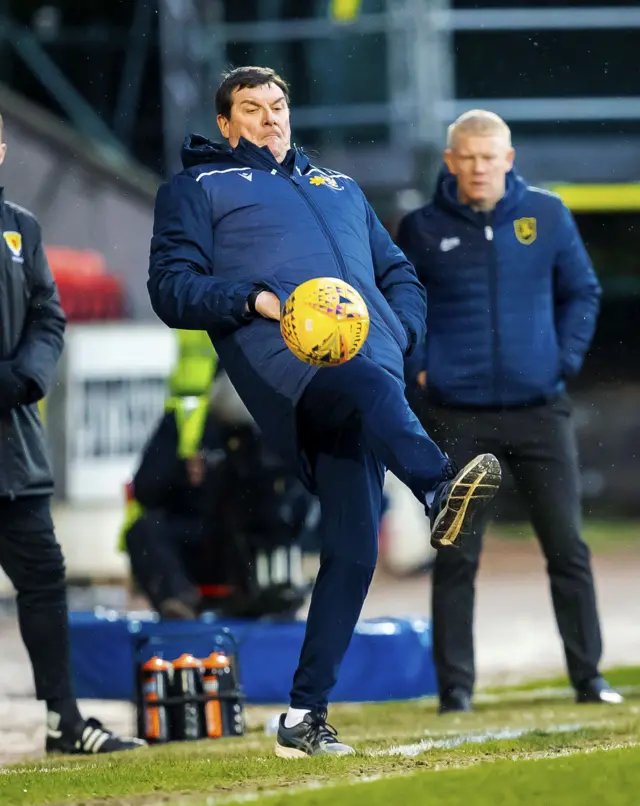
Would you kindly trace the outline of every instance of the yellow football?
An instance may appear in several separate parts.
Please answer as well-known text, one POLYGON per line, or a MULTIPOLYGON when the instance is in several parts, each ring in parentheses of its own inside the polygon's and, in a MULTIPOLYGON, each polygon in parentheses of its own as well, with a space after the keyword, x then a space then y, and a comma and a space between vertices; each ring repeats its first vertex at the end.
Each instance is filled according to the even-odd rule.
POLYGON ((336 366, 344 363, 356 355, 366 340, 369 329, 369 316, 366 304, 361 296, 351 285, 340 279, 323 277, 310 280, 297 287, 286 300, 281 314, 281 332, 285 342, 294 355, 306 363, 318 366, 336 366))

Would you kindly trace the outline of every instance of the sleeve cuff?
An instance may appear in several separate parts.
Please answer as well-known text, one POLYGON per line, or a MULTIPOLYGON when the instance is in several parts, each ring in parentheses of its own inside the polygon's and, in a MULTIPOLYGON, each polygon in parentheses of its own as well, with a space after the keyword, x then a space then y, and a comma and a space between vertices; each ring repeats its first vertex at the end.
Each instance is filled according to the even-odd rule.
POLYGON ((33 404, 45 397, 45 393, 37 382, 23 373, 14 366, 11 370, 17 385, 17 393, 22 404, 33 404))
POLYGON ((233 315, 235 320, 240 324, 245 324, 252 320, 255 316, 255 307, 252 312, 247 310, 250 295, 259 288, 255 283, 244 283, 235 287, 233 298, 233 315))

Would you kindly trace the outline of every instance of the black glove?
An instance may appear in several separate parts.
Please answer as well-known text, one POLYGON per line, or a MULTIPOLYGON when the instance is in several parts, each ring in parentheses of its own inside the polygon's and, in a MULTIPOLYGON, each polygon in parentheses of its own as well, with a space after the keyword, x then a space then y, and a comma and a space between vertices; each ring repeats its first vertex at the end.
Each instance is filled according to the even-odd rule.
POLYGON ((23 405, 27 402, 27 382, 17 374, 14 369, 11 361, 0 361, 0 416, 7 415, 18 406, 23 405))

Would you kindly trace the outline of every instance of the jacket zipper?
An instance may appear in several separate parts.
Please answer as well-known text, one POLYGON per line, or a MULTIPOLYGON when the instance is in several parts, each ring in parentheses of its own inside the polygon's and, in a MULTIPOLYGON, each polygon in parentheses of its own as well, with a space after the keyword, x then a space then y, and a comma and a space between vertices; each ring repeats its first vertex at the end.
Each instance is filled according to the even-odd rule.
MULTIPOLYGON (((338 270, 339 278, 351 284, 350 275, 343 257, 338 247, 334 237, 320 209, 296 181, 293 172, 291 175, 284 171, 281 167, 273 168, 269 160, 258 154, 258 159, 268 168, 270 173, 277 175, 291 183, 297 192, 303 199, 317 221, 327 240, 331 248, 338 270)), ((363 345, 362 354, 371 356, 371 349, 368 341, 363 345)))
MULTIPOLYGON (((334 255, 340 278, 353 285, 346 264, 333 235, 321 211, 316 204, 295 181, 293 176, 288 177, 298 193, 300 194, 313 214, 325 235, 334 255)), ((371 357, 371 347, 368 338, 362 346, 362 355, 371 357)), ((396 338, 395 337, 391 331, 392 338, 396 338)))
POLYGON ((340 279, 350 282, 348 269, 335 240, 330 230, 322 213, 316 204, 295 181, 294 175, 290 175, 279 166, 277 169, 272 167, 273 163, 261 154, 254 155, 270 170, 270 173, 278 175, 290 182, 302 197, 316 219, 326 238, 332 250, 340 275, 340 279))
POLYGON ((334 237, 330 230, 322 213, 316 204, 294 180, 291 176, 291 181, 297 191, 302 197, 318 222, 326 237, 332 249, 338 268, 340 274, 340 278, 350 283, 350 276, 345 262, 339 250, 334 237))
POLYGON ((501 367, 498 326, 498 268, 496 250, 493 242, 494 232, 491 222, 491 213, 485 213, 485 221, 484 232, 490 254, 489 269, 490 311, 492 334, 493 393, 494 398, 492 402, 501 403, 500 377, 501 367))

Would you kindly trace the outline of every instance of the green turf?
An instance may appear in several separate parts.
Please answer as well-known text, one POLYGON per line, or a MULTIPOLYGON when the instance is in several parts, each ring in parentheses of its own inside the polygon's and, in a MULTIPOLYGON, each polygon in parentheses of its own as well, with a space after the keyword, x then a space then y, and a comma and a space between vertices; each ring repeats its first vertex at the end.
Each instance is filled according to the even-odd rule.
POLYGON ((550 759, 539 759, 515 762, 502 760, 492 764, 480 764, 466 769, 419 773, 407 776, 334 787, 319 791, 300 792, 261 799, 265 806, 326 806, 388 806, 392 804, 420 804, 424 806, 520 806, 584 806, 591 803, 600 806, 637 806, 640 789, 640 747, 632 747, 550 759))
MULTIPOLYGON (((640 537, 637 521, 633 520, 609 520, 585 519, 582 533, 585 540, 593 549, 600 550, 613 546, 620 547, 637 545, 640 537)), ((534 534, 531 525, 527 522, 503 523, 497 522, 490 525, 488 532, 492 537, 507 539, 533 538, 534 534)))
POLYGON ((312 784, 334 784, 376 775, 392 776, 442 768, 475 765, 482 762, 592 749, 613 743, 626 745, 635 742, 640 732, 640 696, 631 698, 621 707, 575 705, 571 699, 551 699, 524 692, 518 701, 505 697, 496 703, 480 705, 474 713, 438 717, 432 701, 332 707, 331 715, 343 738, 360 750, 356 756, 337 759, 317 758, 288 763, 273 756, 273 738, 256 731, 243 739, 173 745, 126 754, 91 758, 50 758, 13 767, 0 776, 0 805, 5 806, 130 806, 154 806, 158 803, 215 806, 219 798, 312 784), (412 757, 372 754, 381 751, 387 753, 391 745, 407 745, 422 741, 441 742, 412 757), (471 742, 468 737, 506 729, 520 731, 523 735, 471 742))

